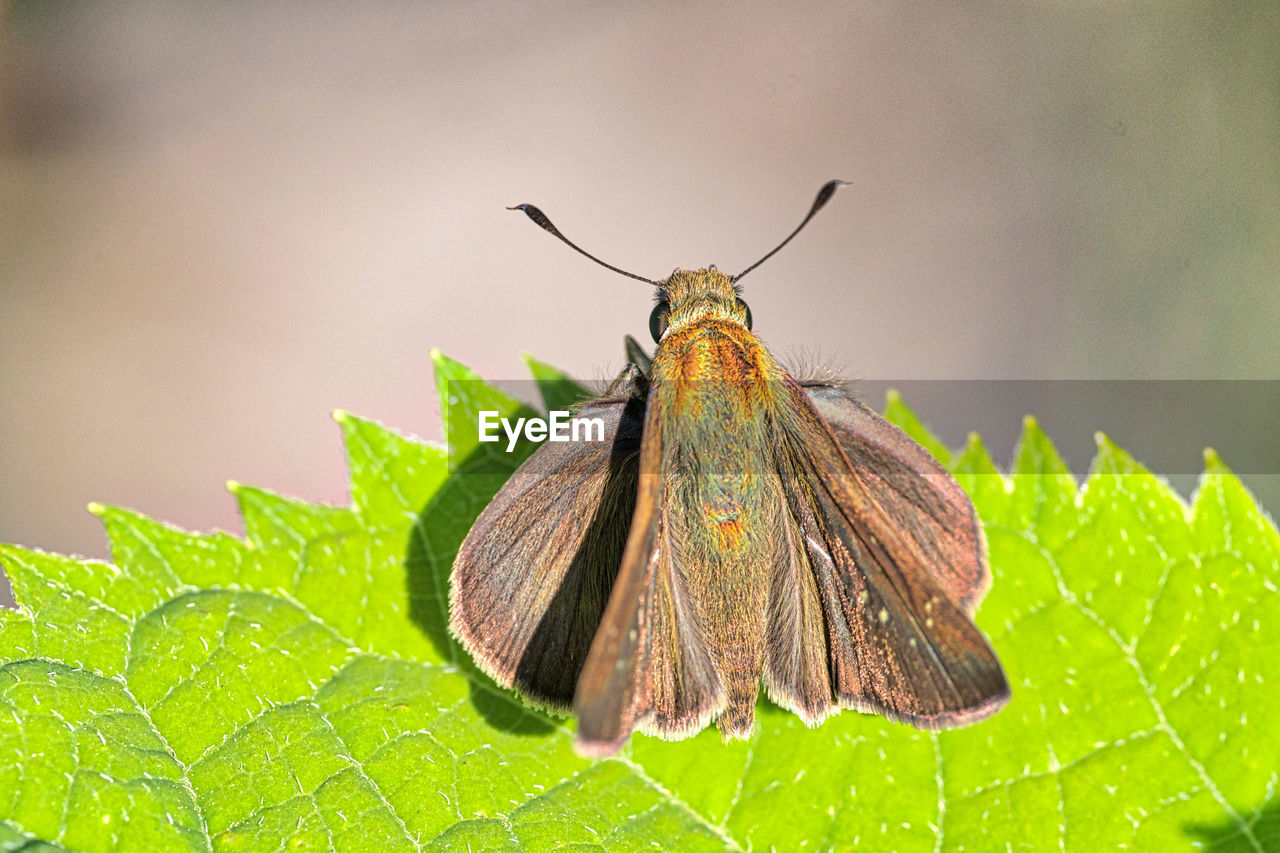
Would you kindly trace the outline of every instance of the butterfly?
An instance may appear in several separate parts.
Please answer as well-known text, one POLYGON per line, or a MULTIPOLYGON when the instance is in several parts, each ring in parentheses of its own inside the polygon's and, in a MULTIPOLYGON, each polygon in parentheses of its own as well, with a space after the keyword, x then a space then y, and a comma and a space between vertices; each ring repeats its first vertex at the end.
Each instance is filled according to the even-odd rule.
POLYGON ((458 553, 451 572, 450 629, 485 673, 536 706, 577 715, 577 751, 599 757, 617 752, 634 730, 679 740, 714 722, 726 739, 750 737, 761 683, 769 699, 812 725, 849 707, 928 729, 965 725, 991 715, 1006 703, 1011 692, 997 656, 971 616, 991 583, 983 533, 971 501, 948 472, 920 445, 832 381, 796 381, 755 336, 738 281, 793 239, 844 182, 826 183, 802 222, 780 245, 735 277, 708 266, 653 281, 606 264, 573 244, 532 204, 514 207, 575 250, 614 271, 657 287, 650 325, 657 348, 651 358, 628 337, 628 364, 602 395, 581 405, 577 416, 603 420, 605 442, 546 442, 523 463, 478 517, 458 553))

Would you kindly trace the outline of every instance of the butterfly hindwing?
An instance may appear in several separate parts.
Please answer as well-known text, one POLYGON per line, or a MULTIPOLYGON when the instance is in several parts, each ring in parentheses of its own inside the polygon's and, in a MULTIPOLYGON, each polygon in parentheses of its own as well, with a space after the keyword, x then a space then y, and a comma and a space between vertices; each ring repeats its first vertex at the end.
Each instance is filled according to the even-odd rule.
MULTIPOLYGON (((776 699, 815 722, 823 705, 853 707, 929 728, 963 724, 995 712, 1008 698, 1008 685, 995 653, 969 617, 986 577, 985 561, 962 534, 958 545, 934 513, 958 512, 945 488, 904 485, 894 479, 905 470, 927 473, 933 483, 946 471, 919 471, 923 459, 883 420, 869 423, 862 410, 834 426, 824 420, 804 389, 787 376, 780 384, 778 468, 791 510, 789 541, 795 549, 794 557, 778 570, 786 577, 774 587, 796 603, 770 612, 799 613, 800 648, 810 648, 816 635, 815 614, 821 611, 827 656, 827 683, 817 674, 812 661, 794 657, 771 661, 765 679, 776 699), (852 460, 877 441, 890 459, 859 467, 852 460)), ((838 412, 844 405, 828 399, 823 409, 838 412)), ((771 625, 771 635, 787 630, 781 622, 771 625)))
POLYGON ((479 517, 460 548, 451 577, 451 629, 488 675, 504 687, 514 687, 533 702, 563 711, 570 707, 579 673, 603 613, 623 551, 633 512, 644 414, 643 379, 630 367, 610 388, 608 398, 589 402, 575 414, 582 418, 600 418, 604 423, 604 441, 545 442, 512 476, 479 517))
POLYGON ((991 585, 984 536, 971 500, 951 475, 926 449, 897 427, 847 393, 841 386, 829 384, 806 384, 803 389, 849 461, 891 519, 907 529, 923 550, 925 566, 954 598, 971 612, 991 585))

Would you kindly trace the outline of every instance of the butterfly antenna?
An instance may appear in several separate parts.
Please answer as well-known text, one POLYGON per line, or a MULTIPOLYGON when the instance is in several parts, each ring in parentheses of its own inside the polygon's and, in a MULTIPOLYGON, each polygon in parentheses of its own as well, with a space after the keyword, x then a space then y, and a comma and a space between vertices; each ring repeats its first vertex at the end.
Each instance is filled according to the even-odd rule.
POLYGON ((741 272, 731 278, 731 281, 735 283, 775 254, 794 238, 823 206, 829 201, 839 187, 844 186, 847 182, 839 180, 833 180, 826 183, 819 191, 808 213, 796 229, 771 251, 741 272))
POLYGON ((582 249, 566 238, 540 209, 530 204, 520 204, 506 209, 511 210, 521 210, 537 225, 559 239, 571 248, 600 265, 619 274, 656 286, 660 283, 624 270, 603 261, 582 249))

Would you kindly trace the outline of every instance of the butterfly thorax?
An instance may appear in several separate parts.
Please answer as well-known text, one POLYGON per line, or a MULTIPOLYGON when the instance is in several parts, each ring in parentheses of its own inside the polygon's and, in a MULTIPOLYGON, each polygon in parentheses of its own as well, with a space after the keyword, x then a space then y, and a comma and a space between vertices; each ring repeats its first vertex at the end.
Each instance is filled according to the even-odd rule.
POLYGON ((766 381, 777 377, 779 368, 749 327, 749 312, 731 278, 713 267, 704 269, 674 272, 659 288, 659 303, 667 305, 666 328, 657 347, 654 380, 683 383, 680 393, 708 391, 718 394, 726 391, 740 404, 749 404, 751 398, 767 393, 766 381))

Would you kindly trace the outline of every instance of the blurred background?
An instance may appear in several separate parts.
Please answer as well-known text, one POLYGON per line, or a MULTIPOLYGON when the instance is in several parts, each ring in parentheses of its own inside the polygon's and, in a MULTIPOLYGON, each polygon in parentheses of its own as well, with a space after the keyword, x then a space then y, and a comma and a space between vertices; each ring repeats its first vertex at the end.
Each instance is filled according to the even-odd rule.
POLYGON ((1280 4, 977 2, 923 6, 870 0, 797 4, 401 3, 14 3, 0 4, 0 540, 101 557, 107 546, 86 502, 120 503, 192 529, 239 529, 229 477, 309 499, 345 503, 345 466, 331 410, 339 407, 430 439, 441 435, 427 351, 434 346, 496 380, 523 378, 522 351, 588 379, 610 375, 620 367, 624 332, 646 341, 651 290, 593 266, 503 206, 538 203, 571 239, 609 262, 648 277, 712 263, 737 272, 793 229, 825 179, 851 181, 799 239, 744 281, 758 332, 776 353, 812 352, 873 389, 918 380, 1037 380, 1010 385, 1046 398, 991 406, 951 383, 953 400, 918 401, 923 414, 953 446, 977 428, 1006 465, 1023 411, 1034 410, 1082 470, 1100 428, 1164 473, 1191 475, 1209 443, 1265 493, 1280 470, 1275 405, 1242 416, 1239 401, 1273 400, 1280 358, 1280 4), (1158 410, 1126 392, 1103 414, 1071 401, 1095 380, 1201 380, 1101 387, 1184 389, 1184 396, 1158 410), (1229 427, 1255 449, 1233 452, 1219 437, 1229 427), (1175 432, 1186 439, 1173 450, 1149 444, 1175 432))

